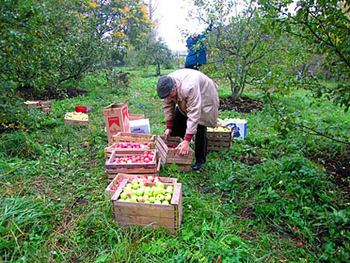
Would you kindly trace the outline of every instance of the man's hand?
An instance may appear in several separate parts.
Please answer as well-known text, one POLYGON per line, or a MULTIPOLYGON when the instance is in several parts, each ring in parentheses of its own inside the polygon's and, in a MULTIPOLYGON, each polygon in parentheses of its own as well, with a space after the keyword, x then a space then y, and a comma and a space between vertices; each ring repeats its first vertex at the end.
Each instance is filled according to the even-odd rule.
POLYGON ((180 156, 187 155, 189 154, 189 142, 185 140, 186 141, 181 142, 177 147, 176 146, 177 152, 180 156))
POLYGON ((166 129, 165 133, 164 134, 165 140, 168 140, 170 136, 171 130, 172 129, 166 129))

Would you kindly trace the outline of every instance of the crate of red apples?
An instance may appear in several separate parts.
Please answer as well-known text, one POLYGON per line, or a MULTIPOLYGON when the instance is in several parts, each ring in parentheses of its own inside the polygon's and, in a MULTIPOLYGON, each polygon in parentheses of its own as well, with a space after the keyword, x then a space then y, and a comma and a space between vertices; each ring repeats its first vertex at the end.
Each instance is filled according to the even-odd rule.
POLYGON ((127 153, 122 149, 115 149, 111 154, 110 158, 106 161, 105 166, 108 177, 111 181, 118 173, 137 174, 158 174, 160 164, 157 150, 130 149, 127 153))
POLYGON ((179 144, 183 141, 180 137, 171 137, 167 140, 162 136, 157 136, 156 143, 156 148, 159 152, 160 159, 163 164, 168 165, 174 163, 178 165, 178 169, 181 171, 188 171, 191 169, 191 165, 194 153, 194 152, 190 147, 189 151, 189 154, 187 155, 182 156, 178 155, 178 150, 176 149, 179 144))
POLYGON ((113 151, 116 149, 121 150, 125 150, 126 155, 128 151, 134 149, 143 149, 145 150, 152 149, 153 145, 149 142, 117 142, 119 143, 114 143, 111 145, 105 148, 105 157, 108 159, 113 151))
POLYGON ((130 178, 126 178, 119 182, 116 190, 112 197, 114 212, 114 217, 119 226, 124 227, 132 225, 145 226, 156 228, 163 227, 174 233, 178 231, 181 225, 182 211, 182 185, 171 178, 166 179, 155 176, 143 176, 143 177, 131 179, 130 178))

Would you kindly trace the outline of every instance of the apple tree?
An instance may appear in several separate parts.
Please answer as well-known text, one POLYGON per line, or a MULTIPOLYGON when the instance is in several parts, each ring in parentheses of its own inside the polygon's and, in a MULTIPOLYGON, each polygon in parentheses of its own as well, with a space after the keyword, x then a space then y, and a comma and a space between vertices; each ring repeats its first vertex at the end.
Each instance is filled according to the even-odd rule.
POLYGON ((317 97, 327 97, 345 108, 346 112, 350 106, 350 86, 349 82, 350 72, 350 50, 349 46, 350 40, 350 7, 347 1, 324 0, 312 1, 296 1, 294 9, 289 8, 294 1, 289 0, 279 1, 272 1, 260 0, 261 6, 266 10, 266 18, 273 22, 271 26, 281 29, 288 33, 298 37, 324 58, 322 67, 330 69, 332 74, 337 78, 338 84, 334 87, 325 87, 319 84, 313 86, 317 97))
POLYGON ((78 80, 85 72, 104 67, 110 56, 112 50, 120 53, 126 49, 130 49, 139 44, 143 34, 152 26, 148 18, 146 6, 139 0, 90 1, 86 0, 82 1, 74 0, 61 1, 53 0, 29 0, 25 1, 3 0, 0 6, 1 16, 0 21, 2 38, 0 42, 0 99, 4 102, 0 104, 0 115, 7 119, 15 115, 8 112, 19 106, 9 107, 11 100, 15 103, 18 90, 26 90, 28 94, 38 99, 48 95, 61 93, 62 87, 65 82, 73 79, 78 80))
POLYGON ((78 79, 85 72, 97 66, 103 66, 112 50, 120 50, 131 48, 140 42, 143 32, 151 28, 151 23, 148 19, 147 10, 140 0, 110 1, 82 1, 72 0, 66 1, 44 0, 36 1, 32 0, 24 1, 18 1, 6 0, 0 7, 3 15, 0 21, 1 25, 2 40, 0 44, 1 53, 0 67, 2 80, 13 82, 17 87, 31 89, 38 91, 47 89, 70 79, 78 79))
POLYGON ((259 8, 254 1, 241 1, 242 10, 238 10, 239 7, 237 1, 224 1, 218 0, 213 2, 201 1, 194 1, 197 7, 199 7, 197 17, 205 21, 215 21, 213 29, 206 37, 206 44, 210 55, 208 65, 206 69, 212 77, 220 77, 226 79, 230 86, 232 92, 232 96, 235 100, 241 96, 247 84, 253 85, 269 73, 269 64, 274 63, 273 55, 276 50, 276 38, 272 31, 266 25, 266 21, 260 14, 259 8))
POLYGON ((162 65, 168 68, 172 68, 174 64, 174 57, 172 52, 166 44, 161 38, 154 40, 150 37, 151 38, 145 38, 144 43, 138 50, 131 51, 129 54, 129 59, 132 64, 146 68, 149 65, 156 65, 156 75, 159 76, 161 75, 161 67, 162 65))

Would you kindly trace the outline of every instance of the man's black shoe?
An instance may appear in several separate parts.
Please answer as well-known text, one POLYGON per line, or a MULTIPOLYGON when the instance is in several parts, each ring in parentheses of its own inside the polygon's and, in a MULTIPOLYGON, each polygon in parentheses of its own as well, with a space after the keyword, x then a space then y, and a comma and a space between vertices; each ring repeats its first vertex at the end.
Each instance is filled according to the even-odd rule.
POLYGON ((206 163, 196 163, 196 164, 192 166, 194 167, 192 167, 194 171, 200 170, 205 164, 206 163))

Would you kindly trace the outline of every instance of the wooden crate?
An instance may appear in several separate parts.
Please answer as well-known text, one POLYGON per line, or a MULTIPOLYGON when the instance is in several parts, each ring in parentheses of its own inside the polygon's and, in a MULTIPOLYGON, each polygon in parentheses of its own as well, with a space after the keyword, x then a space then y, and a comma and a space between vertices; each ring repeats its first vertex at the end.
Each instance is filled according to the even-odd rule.
POLYGON ((207 133, 208 143, 208 151, 217 151, 230 149, 230 148, 232 144, 233 130, 231 127, 231 131, 225 132, 212 132, 208 131, 207 133))
POLYGON ((68 119, 64 119, 64 124, 67 125, 88 125, 89 123, 88 119, 87 121, 83 120, 78 120, 68 119))
POLYGON ((177 164, 180 171, 187 171, 191 170, 191 166, 193 158, 194 152, 190 147, 189 154, 184 156, 180 156, 177 154, 177 150, 172 147, 174 146, 178 146, 179 143, 183 141, 180 137, 171 137, 166 141, 164 137, 162 136, 157 136, 156 143, 156 149, 159 151, 159 155, 162 163, 167 166, 173 163, 177 164))
MULTIPOLYGON (((111 197, 112 197, 116 190, 112 190, 111 188, 117 184, 119 184, 119 186, 124 179, 125 179, 129 182, 130 182, 134 179, 141 178, 145 176, 150 176, 150 174, 128 174, 118 173, 105 189, 105 193, 111 197)), ((161 182, 162 182, 165 184, 173 184, 177 182, 177 178, 163 177, 159 177, 161 182)))
POLYGON ((141 114, 135 114, 129 113, 129 119, 130 121, 135 120, 144 119, 145 117, 145 115, 141 114))
POLYGON ((157 167, 155 172, 152 170, 144 170, 140 172, 135 172, 130 170, 122 169, 111 169, 107 168, 106 167, 105 172, 107 176, 107 182, 109 183, 120 173, 127 173, 131 175, 138 174, 142 174, 158 176, 159 174, 160 167, 161 163, 159 158, 158 157, 157 163, 157 167))
MULTIPOLYGON (((113 151, 113 150, 118 149, 122 151, 125 151, 126 156, 130 150, 139 149, 137 148, 115 148, 113 147, 119 143, 113 143, 113 144, 105 148, 105 158, 108 159, 113 151)), ((150 142, 144 142, 148 144, 143 148, 139 148, 145 150, 153 149, 155 148, 155 144, 150 142)))
POLYGON ((66 119, 65 117, 64 122, 64 124, 67 125, 88 125, 89 123, 89 121, 87 120, 82 120, 66 119))
POLYGON ((125 142, 139 142, 143 143, 147 142, 152 143, 154 144, 156 139, 156 135, 148 134, 131 133, 125 132, 118 132, 118 133, 112 136, 112 143, 125 142))
POLYGON ((27 108, 35 108, 40 110, 44 112, 48 112, 48 111, 52 110, 52 102, 50 101, 45 101, 39 100, 37 101, 28 101, 24 102, 27 108))
POLYGON ((137 155, 142 155, 145 150, 133 149, 128 150, 128 155, 125 155, 125 151, 116 150, 111 154, 110 158, 106 161, 105 166, 105 171, 107 175, 108 180, 111 181, 118 173, 133 174, 149 174, 158 175, 160 167, 159 155, 157 150, 147 150, 155 153, 154 159, 149 163, 123 163, 117 164, 113 163, 116 157, 128 156, 137 155))
POLYGON ((120 195, 128 181, 127 179, 124 179, 112 198, 114 213, 114 218, 120 227, 125 227, 133 225, 144 226, 155 228, 163 227, 167 229, 173 234, 178 232, 181 226, 183 209, 182 204, 182 184, 176 182, 172 184, 174 188, 173 196, 169 205, 157 204, 138 203, 118 201, 120 195))

